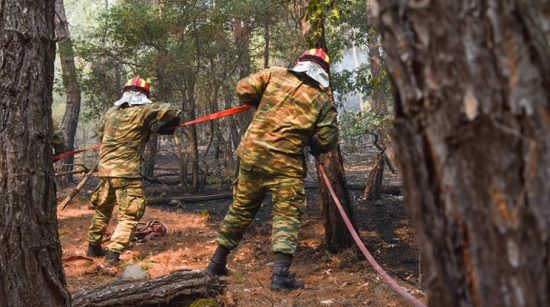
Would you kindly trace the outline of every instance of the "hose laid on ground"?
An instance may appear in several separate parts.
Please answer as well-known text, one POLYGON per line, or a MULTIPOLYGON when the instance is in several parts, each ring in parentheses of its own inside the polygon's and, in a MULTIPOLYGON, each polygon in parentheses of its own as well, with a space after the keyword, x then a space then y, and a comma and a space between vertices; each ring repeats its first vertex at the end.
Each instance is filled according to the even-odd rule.
POLYGON ((319 169, 325 183, 334 201, 345 224, 348 230, 361 251, 378 274, 382 276, 384 282, 411 304, 416 307, 424 307, 426 306, 409 293, 387 274, 384 270, 376 261, 364 244, 353 226, 347 214, 337 196, 326 173, 324 166, 319 162, 319 169))

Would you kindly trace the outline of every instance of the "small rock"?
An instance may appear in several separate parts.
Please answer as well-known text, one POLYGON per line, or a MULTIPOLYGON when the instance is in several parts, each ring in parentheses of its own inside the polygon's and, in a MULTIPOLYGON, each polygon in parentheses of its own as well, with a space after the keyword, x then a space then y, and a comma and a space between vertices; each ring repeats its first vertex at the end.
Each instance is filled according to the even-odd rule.
POLYGON ((135 264, 130 264, 125 268, 120 277, 121 280, 137 280, 146 279, 150 277, 150 274, 139 265, 135 264))

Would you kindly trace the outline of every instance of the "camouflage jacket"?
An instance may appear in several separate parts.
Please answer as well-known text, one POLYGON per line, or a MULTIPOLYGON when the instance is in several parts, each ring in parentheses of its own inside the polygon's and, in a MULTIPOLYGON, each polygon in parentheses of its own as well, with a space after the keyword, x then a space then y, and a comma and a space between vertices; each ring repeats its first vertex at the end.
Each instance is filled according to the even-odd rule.
POLYGON ((142 105, 113 107, 106 112, 103 123, 100 129, 101 148, 100 152, 99 173, 99 177, 110 177, 141 178, 142 174, 142 158, 145 147, 151 133, 151 128, 154 123, 161 121, 165 122, 172 120, 178 116, 180 112, 171 105, 163 103, 154 103, 142 105))
POLYGON ((54 120, 52 122, 52 129, 51 142, 52 146, 54 149, 55 154, 59 154, 67 151, 67 149, 64 138, 63 132, 61 128, 58 123, 54 120))
POLYGON ((301 77, 285 68, 276 67, 263 70, 242 80, 237 84, 236 91, 239 98, 246 104, 257 105, 258 108, 237 150, 238 156, 242 159, 241 164, 244 168, 253 166, 262 169, 268 173, 281 174, 294 177, 305 177, 304 149, 315 134, 318 138, 320 147, 327 151, 338 143, 337 111, 329 95, 307 77, 301 77))

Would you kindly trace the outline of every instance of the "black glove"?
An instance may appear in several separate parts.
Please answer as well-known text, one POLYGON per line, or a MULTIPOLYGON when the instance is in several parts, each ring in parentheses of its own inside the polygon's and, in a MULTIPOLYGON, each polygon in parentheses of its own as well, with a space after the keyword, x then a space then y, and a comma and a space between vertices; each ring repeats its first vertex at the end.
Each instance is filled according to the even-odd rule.
POLYGON ((245 103, 247 105, 257 108, 259 106, 260 102, 259 100, 251 100, 249 101, 243 101, 243 103, 245 103))
POLYGON ((318 157, 319 155, 324 153, 321 148, 321 146, 319 140, 317 136, 313 136, 309 144, 309 151, 313 156, 318 157))
POLYGON ((163 135, 172 135, 180 122, 181 118, 179 116, 165 123, 157 129, 157 133, 163 135))

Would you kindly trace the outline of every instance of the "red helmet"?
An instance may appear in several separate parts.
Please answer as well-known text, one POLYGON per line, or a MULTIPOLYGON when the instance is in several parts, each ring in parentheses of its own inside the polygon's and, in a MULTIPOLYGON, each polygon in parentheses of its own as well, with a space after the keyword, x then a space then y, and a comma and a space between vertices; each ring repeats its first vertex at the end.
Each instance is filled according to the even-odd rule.
POLYGON ((323 49, 319 48, 317 49, 311 49, 305 52, 298 58, 298 62, 305 61, 310 61, 314 62, 318 64, 322 67, 328 72, 329 72, 330 66, 330 58, 323 49))
POLYGON ((135 91, 141 92, 145 94, 149 97, 150 91, 150 83, 146 81, 139 76, 137 76, 127 81, 123 89, 123 92, 130 91, 130 90, 135 91))

